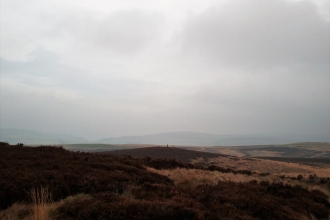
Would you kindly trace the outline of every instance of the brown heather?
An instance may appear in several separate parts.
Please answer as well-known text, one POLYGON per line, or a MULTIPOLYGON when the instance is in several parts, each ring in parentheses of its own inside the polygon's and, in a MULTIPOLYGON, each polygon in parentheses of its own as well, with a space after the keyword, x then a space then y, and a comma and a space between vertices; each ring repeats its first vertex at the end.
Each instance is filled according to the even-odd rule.
POLYGON ((117 156, 105 154, 98 154, 71 152, 58 147, 29 147, 0 145, 0 219, 93 219, 97 220, 106 219, 179 219, 211 220, 220 219, 329 219, 329 197, 319 189, 327 190, 330 182, 330 178, 320 178, 316 176, 287 177, 261 173, 216 166, 200 167, 173 159, 160 159, 152 158, 136 159, 129 156, 117 156))

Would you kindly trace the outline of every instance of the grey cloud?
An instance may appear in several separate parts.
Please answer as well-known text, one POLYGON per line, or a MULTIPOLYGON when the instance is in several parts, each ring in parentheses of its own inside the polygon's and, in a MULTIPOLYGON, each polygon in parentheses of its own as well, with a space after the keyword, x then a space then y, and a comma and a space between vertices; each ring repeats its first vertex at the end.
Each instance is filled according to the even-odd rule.
POLYGON ((95 31, 91 36, 94 37, 93 41, 106 49, 113 49, 120 52, 133 52, 138 50, 142 48, 149 42, 153 40, 160 35, 160 27, 161 17, 155 14, 151 14, 136 10, 129 11, 122 11, 114 13, 108 17, 101 23, 96 26, 95 31))
POLYGON ((112 12, 108 14, 97 14, 92 11, 86 11, 78 13, 68 11, 60 17, 54 19, 52 16, 48 16, 51 27, 46 30, 45 35, 48 38, 58 38, 58 40, 67 39, 70 47, 80 47, 87 50, 102 51, 118 53, 133 53, 143 48, 149 43, 153 41, 159 37, 161 33, 161 28, 163 21, 162 15, 155 12, 133 9, 131 10, 120 10, 112 12))
POLYGON ((13 62, 27 62, 31 60, 35 57, 33 53, 36 50, 37 46, 30 37, 25 34, 21 33, 20 31, 15 28, 5 24, 1 23, 0 34, 0 57, 8 61, 13 62))
POLYGON ((184 28, 183 37, 183 45, 186 52, 196 54, 202 57, 207 61, 216 65, 229 66, 237 68, 244 67, 260 68, 261 67, 266 68, 287 65, 297 65, 309 63, 320 63, 327 64, 330 58, 329 49, 330 45, 329 40, 329 21, 326 21, 322 16, 318 14, 317 9, 313 4, 307 1, 291 2, 281 0, 277 1, 264 1, 260 0, 246 1, 235 0, 214 8, 207 10, 202 14, 196 16, 189 20, 184 28))
MULTIPOLYGON (((184 129, 184 124, 180 122, 180 118, 176 117, 179 113, 166 109, 157 107, 153 110, 150 102, 140 104, 147 101, 140 96, 135 100, 128 99, 129 102, 120 102, 111 98, 105 99, 99 95, 89 94, 85 96, 81 96, 69 90, 65 91, 60 89, 48 88, 39 88, 32 86, 28 86, 17 83, 2 81, 1 103, 0 114, 1 127, 16 127, 26 129, 43 130, 58 133, 71 133, 88 138, 96 139, 106 137, 120 135, 145 134, 152 133, 159 130, 163 131, 184 129)), ((123 94, 118 94, 119 99, 123 98, 123 94)))
POLYGON ((252 132, 272 130, 283 131, 292 131, 304 133, 324 133, 330 130, 330 107, 329 103, 330 99, 329 75, 317 74, 298 76, 291 73, 279 73, 275 72, 266 72, 265 74, 256 76, 251 73, 245 73, 245 78, 237 79, 227 77, 227 80, 217 80, 200 88, 190 97, 192 105, 189 107, 196 112, 203 112, 211 117, 214 117, 214 121, 208 124, 211 126, 227 127, 228 131, 237 129, 242 131, 247 130, 252 132))
MULTIPOLYGON (((191 16, 185 23, 181 23, 187 16, 191 1, 184 0, 178 8, 172 9, 172 4, 160 12, 120 7, 98 11, 87 7, 88 3, 84 3, 85 9, 77 7, 75 2, 59 1, 53 2, 45 1, 41 7, 38 1, 28 8, 15 6, 2 20, 14 27, 20 36, 28 35, 24 45, 38 45, 37 50, 33 50, 34 59, 21 63, 18 55, 15 60, 1 59, 1 94, 0 117, 1 127, 13 127, 48 131, 56 133, 70 133, 88 138, 100 138, 115 135, 135 135, 171 131, 196 131, 220 134, 230 134, 284 131, 307 133, 328 132, 330 128, 329 22, 317 14, 316 8, 307 1, 226 1, 201 13, 208 6, 214 4, 207 1, 201 10, 192 10, 197 14, 191 16), (12 19, 11 16, 16 9, 20 11, 12 19), (178 17, 178 23, 173 25, 178 17)), ((32 52, 23 46, 19 52, 24 59, 32 52)), ((12 50, 8 49, 4 56, 11 56, 12 50)))

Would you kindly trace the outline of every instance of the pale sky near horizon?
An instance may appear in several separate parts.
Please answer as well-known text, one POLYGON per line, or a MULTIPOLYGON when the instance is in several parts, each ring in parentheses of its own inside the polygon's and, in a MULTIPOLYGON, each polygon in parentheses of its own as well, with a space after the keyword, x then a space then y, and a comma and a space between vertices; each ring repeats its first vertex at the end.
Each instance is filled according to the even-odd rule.
POLYGON ((119 1, 97 0, 92 1, 84 0, 0 0, 0 127, 27 129, 47 132, 72 134, 90 139, 127 135, 139 135, 175 131, 193 131, 217 134, 243 134, 277 132, 287 132, 307 134, 325 134, 330 132, 330 1, 326 0, 229 0, 176 0, 142 1, 124 0, 119 1))

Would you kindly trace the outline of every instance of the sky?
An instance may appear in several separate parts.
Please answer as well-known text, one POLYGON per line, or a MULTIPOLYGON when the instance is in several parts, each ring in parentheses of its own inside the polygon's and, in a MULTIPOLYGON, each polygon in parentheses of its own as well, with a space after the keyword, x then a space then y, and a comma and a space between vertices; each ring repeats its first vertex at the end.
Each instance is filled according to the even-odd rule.
POLYGON ((247 0, 157 0, 122 0, 118 1, 104 0, 9 0, 0 0, 0 127, 26 129, 72 135, 93 139, 130 135, 140 135, 178 131, 192 131, 216 134, 250 134, 280 132, 307 134, 324 134, 330 132, 330 4, 328 0, 247 0))

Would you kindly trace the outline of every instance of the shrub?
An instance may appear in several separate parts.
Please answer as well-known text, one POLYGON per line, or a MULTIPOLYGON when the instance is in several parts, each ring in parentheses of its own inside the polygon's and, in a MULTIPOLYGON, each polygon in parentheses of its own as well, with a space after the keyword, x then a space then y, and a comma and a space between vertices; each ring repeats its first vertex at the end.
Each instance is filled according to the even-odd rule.
MULTIPOLYGON (((74 197, 74 199, 64 199, 56 210, 53 218, 60 219, 176 219, 194 219, 198 220, 211 219, 300 219, 301 217, 326 219, 329 215, 330 204, 326 195, 318 190, 309 191, 299 186, 292 186, 281 183, 259 182, 255 181, 240 183, 223 181, 210 185, 206 184, 195 186, 191 185, 180 187, 167 177, 149 171, 143 167, 146 163, 151 164, 160 169, 190 166, 175 160, 146 159, 140 160, 125 156, 115 156, 109 155, 71 152, 58 147, 36 147, 0 146, 0 153, 0 208, 4 209, 18 202, 25 202, 34 201, 36 218, 43 218, 43 204, 48 204, 51 193, 53 201, 58 201, 64 198, 81 193, 90 194, 90 196, 74 197), (32 187, 33 191, 29 191, 32 187)), ((244 171, 235 171, 211 165, 207 170, 237 173, 241 172, 250 174, 244 171)), ((4 213, 0 213, 1 218, 4 213)))

